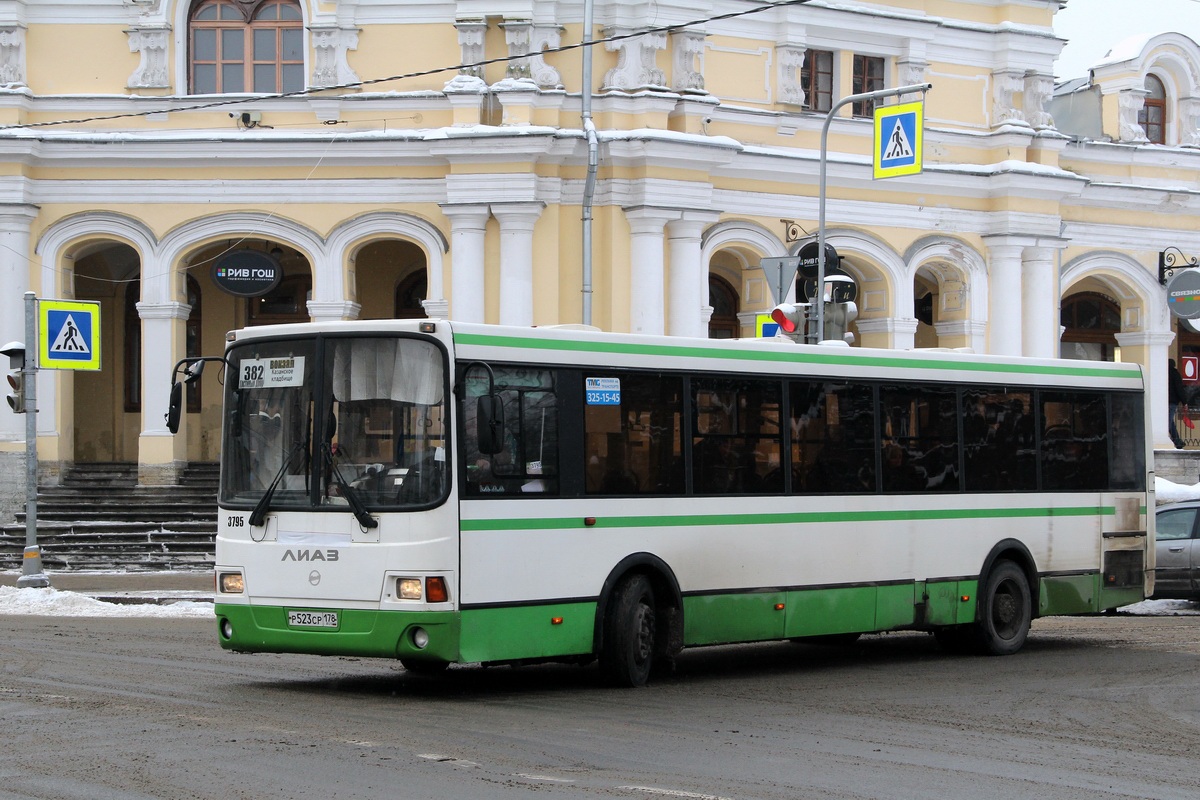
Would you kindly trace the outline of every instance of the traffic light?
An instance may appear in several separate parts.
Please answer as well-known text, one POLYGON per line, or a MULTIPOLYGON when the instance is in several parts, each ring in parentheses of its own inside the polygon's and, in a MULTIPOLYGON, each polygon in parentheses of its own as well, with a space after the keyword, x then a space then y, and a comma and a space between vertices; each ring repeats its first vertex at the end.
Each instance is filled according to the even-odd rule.
POLYGON ((775 323, 779 325, 779 331, 795 341, 800 341, 804 334, 807 306, 802 304, 782 303, 772 309, 770 316, 775 323))
POLYGON ((5 377, 12 391, 6 398, 9 405, 13 412, 19 414, 26 413, 26 393, 24 369, 25 365, 25 346, 22 342, 12 341, 0 347, 0 355, 9 356, 9 369, 13 372, 5 377))
POLYGON ((7 375, 7 382, 13 391, 7 396, 7 402, 14 413, 19 414, 26 413, 25 385, 25 380, 23 372, 19 371, 7 375))
POLYGON ((836 303, 825 303, 824 314, 824 333, 823 340, 832 341, 844 341, 848 343, 853 340, 853 334, 847 332, 847 328, 857 317, 857 307, 854 302, 836 303))

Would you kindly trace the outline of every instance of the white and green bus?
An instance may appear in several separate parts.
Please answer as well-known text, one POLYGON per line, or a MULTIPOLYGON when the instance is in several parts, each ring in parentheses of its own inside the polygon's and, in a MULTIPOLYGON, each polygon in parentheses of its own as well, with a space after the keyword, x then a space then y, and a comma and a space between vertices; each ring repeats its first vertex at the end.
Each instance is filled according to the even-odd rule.
POLYGON ((866 632, 928 630, 946 647, 1007 655, 1020 649, 1038 616, 1100 613, 1151 594, 1153 481, 1143 378, 1137 365, 977 356, 948 351, 893 351, 800 345, 787 340, 709 340, 612 334, 565 328, 514 328, 433 320, 273 325, 231 333, 226 355, 215 608, 221 647, 237 651, 333 654, 399 659, 407 670, 436 671, 452 663, 591 662, 614 684, 640 685, 685 647, 769 640, 849 641, 866 632))

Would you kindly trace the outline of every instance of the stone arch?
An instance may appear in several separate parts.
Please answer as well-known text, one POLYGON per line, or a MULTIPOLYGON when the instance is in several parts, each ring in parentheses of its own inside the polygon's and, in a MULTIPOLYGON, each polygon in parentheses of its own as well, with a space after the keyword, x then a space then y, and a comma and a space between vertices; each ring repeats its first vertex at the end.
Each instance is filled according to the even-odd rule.
MULTIPOLYGON (((705 231, 701 239, 701 263, 706 266, 702 292, 705 327, 709 323, 713 309, 709 292, 708 275, 716 275, 739 292, 741 303, 739 315, 743 336, 748 329, 752 331, 755 316, 772 307, 773 293, 758 265, 761 258, 789 255, 789 249, 786 243, 759 223, 748 220, 730 220, 714 225, 705 231)), ((778 298, 780 302, 792 298, 790 292, 788 297, 778 298)))
MULTIPOLYGON (((33 251, 41 257, 41 297, 68 297, 67 289, 75 283, 76 257, 86 257, 101 247, 128 247, 136 256, 138 264, 121 266, 122 277, 145 273, 147 265, 154 263, 158 243, 150 228, 137 218, 110 211, 89 211, 63 218, 49 226, 37 240, 33 251)), ((124 424, 124 416, 106 401, 103 415, 95 403, 78 404, 73 400, 79 392, 90 392, 97 397, 103 387, 96 379, 115 385, 114 370, 110 366, 107 373, 88 374, 79 382, 71 372, 46 372, 38 377, 37 389, 38 405, 45 409, 53 409, 53 429, 61 438, 59 451, 66 462, 74 462, 79 437, 90 438, 98 436, 105 440, 102 449, 95 449, 88 453, 93 462, 98 458, 110 459, 131 455, 123 449, 118 453, 116 449, 124 424), (83 409, 84 417, 76 416, 79 409, 83 409)), ((109 358, 101 360, 113 366, 115 341, 106 335, 101 343, 109 358)), ((126 296, 120 296, 120 302, 108 307, 109 314, 119 305, 124 307, 126 296)), ((145 282, 143 278, 141 295, 145 299, 145 282)))
MULTIPOLYGON (((63 219, 51 225, 42 235, 34 248, 34 253, 42 257, 41 274, 42 296, 63 296, 65 285, 60 263, 71 254, 71 249, 89 239, 115 240, 128 245, 136 251, 144 266, 155 261, 153 254, 157 251, 158 243, 151 229, 140 221, 130 216, 104 211, 77 214, 63 219)), ((147 298, 144 277, 142 299, 147 298)))
POLYGON ((941 236, 928 236, 916 241, 903 256, 909 275, 907 282, 911 287, 923 277, 937 287, 936 328, 939 346, 969 347, 980 353, 985 349, 988 302, 988 278, 985 258, 974 248, 958 238, 941 236))
POLYGON ((1171 320, 1163 292, 1154 274, 1128 255, 1110 251, 1099 251, 1076 257, 1065 264, 1062 272, 1060 293, 1062 297, 1084 290, 1100 290, 1119 302, 1121 311, 1121 333, 1117 334, 1122 361, 1141 363, 1151 411, 1151 437, 1158 447, 1170 447, 1166 398, 1169 347, 1175 336, 1171 328, 1171 320))
MULTIPOLYGON (((178 226, 163 237, 159 255, 160 263, 169 267, 162 279, 166 283, 158 289, 164 292, 162 296, 182 302, 186 299, 186 287, 177 277, 181 274, 177 268, 187 254, 206 244, 223 239, 278 240, 296 249, 306 258, 313 273, 314 299, 317 295, 317 287, 321 280, 323 267, 328 261, 325 244, 321 238, 305 226, 287 219, 255 212, 244 211, 220 214, 191 221, 178 226)), ((340 290, 340 279, 337 283, 340 290)))
MULTIPOLYGON (((370 212, 341 223, 329 234, 327 247, 331 262, 337 264, 341 275, 345 276, 340 297, 356 297, 355 287, 350 285, 350 276, 354 271, 355 257, 360 248, 371 241, 385 238, 412 241, 425 255, 428 280, 428 294, 423 304, 430 317, 446 317, 449 309, 444 290, 445 257, 449 250, 448 240, 437 227, 425 220, 409 214, 394 212, 370 212)), ((324 294, 333 295, 332 287, 324 286, 324 294)), ((314 300, 321 296, 314 285, 314 300)))
POLYGON ((858 318, 855 324, 859 333, 859 342, 862 346, 910 349, 917 322, 912 315, 913 303, 912 281, 905 260, 890 246, 880 238, 860 230, 835 228, 826 232, 825 240, 835 248, 841 258, 843 270, 852 276, 858 285, 858 318))
POLYGON ((1154 334, 1171 333, 1170 315, 1162 296, 1162 288, 1145 266, 1126 254, 1109 251, 1100 251, 1076 257, 1065 264, 1062 271, 1060 300, 1082 288, 1097 287, 1115 299, 1121 307, 1122 331, 1154 334))

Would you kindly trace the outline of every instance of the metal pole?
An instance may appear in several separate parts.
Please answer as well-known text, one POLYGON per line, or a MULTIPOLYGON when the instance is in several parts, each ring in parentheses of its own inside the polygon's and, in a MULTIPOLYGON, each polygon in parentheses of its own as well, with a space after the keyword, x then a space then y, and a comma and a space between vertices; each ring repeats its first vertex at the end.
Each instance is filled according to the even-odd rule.
POLYGON ((23 370, 23 386, 25 395, 26 413, 26 536, 21 577, 17 581, 17 587, 45 588, 50 586, 50 582, 43 569, 39 547, 37 543, 37 478, 38 474, 37 433, 36 359, 37 347, 36 314, 36 294, 32 291, 24 293, 25 309, 25 356, 23 370))
POLYGON ((592 33, 594 0, 585 0, 584 8, 581 91, 581 118, 587 146, 587 169, 582 207, 582 323, 590 326, 592 321, 593 239, 593 204, 598 168, 598 137, 592 115, 592 74, 593 60, 592 33))
POLYGON ((820 145, 819 180, 818 240, 817 303, 816 331, 809 331, 809 339, 814 343, 818 343, 823 335, 824 321, 825 235, 827 154, 827 141, 829 128, 837 111, 844 106, 854 102, 878 99, 906 94, 925 93, 933 86, 929 83, 925 83, 852 95, 839 100, 827 113, 822 129, 820 145))

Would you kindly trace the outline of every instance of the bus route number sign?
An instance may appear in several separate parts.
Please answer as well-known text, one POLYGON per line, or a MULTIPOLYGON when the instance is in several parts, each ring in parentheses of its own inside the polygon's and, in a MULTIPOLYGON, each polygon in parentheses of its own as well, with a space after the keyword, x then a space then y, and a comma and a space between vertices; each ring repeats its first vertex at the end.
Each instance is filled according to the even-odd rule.
POLYGON ((612 405, 619 406, 621 402, 621 394, 620 379, 613 377, 586 377, 585 382, 586 405, 612 405))
POLYGON ((303 385, 305 356, 287 356, 278 358, 252 359, 244 359, 240 363, 238 389, 258 389, 280 387, 294 387, 303 385))

